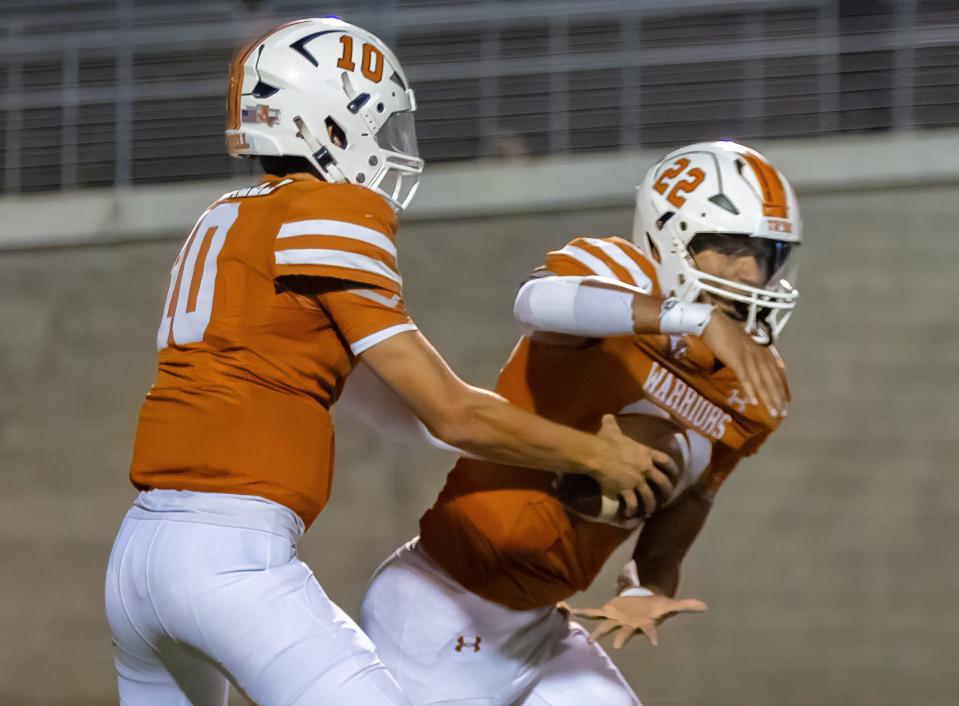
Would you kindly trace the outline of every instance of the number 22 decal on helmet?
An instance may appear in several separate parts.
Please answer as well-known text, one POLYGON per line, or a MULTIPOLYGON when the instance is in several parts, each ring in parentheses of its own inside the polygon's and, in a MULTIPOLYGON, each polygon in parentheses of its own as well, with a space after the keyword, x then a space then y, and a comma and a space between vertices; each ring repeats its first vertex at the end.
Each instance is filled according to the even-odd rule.
POLYGON ((685 204, 686 198, 681 194, 691 192, 697 188, 705 178, 705 174, 701 169, 694 167, 688 171, 686 180, 670 181, 682 174, 690 165, 690 159, 683 157, 676 160, 671 168, 664 171, 653 187, 659 194, 665 194, 671 184, 672 188, 666 197, 668 202, 678 208, 685 204))

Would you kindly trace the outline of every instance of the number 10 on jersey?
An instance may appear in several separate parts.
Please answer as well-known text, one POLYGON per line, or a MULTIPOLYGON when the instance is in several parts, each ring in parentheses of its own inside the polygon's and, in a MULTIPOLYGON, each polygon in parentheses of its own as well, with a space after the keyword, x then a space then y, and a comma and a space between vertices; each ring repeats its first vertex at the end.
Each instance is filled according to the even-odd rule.
POLYGON ((180 252, 171 271, 170 285, 164 305, 163 314, 157 337, 157 347, 159 351, 170 345, 184 345, 201 341, 211 318, 215 282, 217 273, 217 260, 226 238, 227 232, 238 217, 239 203, 222 203, 207 211, 197 223, 180 252))

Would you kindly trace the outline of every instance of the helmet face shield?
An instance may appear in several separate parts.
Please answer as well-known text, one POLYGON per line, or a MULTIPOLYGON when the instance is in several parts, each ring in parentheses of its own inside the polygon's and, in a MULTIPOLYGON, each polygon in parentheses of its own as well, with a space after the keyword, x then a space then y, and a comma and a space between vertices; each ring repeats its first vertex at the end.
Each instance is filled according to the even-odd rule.
POLYGON ((411 157, 420 157, 415 132, 414 115, 412 111, 403 111, 392 114, 376 134, 375 139, 380 148, 387 151, 399 153, 411 157))
POLYGON ((720 255, 738 258, 753 258, 759 275, 759 280, 752 284, 768 289, 773 288, 780 279, 785 279, 794 285, 798 262, 799 244, 757 235, 726 233, 696 233, 686 247, 688 253, 695 261, 700 253, 711 251, 720 255))
POLYGON ((784 327, 798 300, 799 293, 795 286, 799 257, 799 244, 757 236, 703 233, 693 237, 687 249, 689 254, 684 271, 688 286, 688 296, 702 297, 704 293, 731 303, 730 315, 743 321, 746 329, 759 343, 770 344, 784 327), (710 249, 731 257, 753 257, 761 274, 762 284, 758 286, 704 271, 696 265, 695 255, 710 249))

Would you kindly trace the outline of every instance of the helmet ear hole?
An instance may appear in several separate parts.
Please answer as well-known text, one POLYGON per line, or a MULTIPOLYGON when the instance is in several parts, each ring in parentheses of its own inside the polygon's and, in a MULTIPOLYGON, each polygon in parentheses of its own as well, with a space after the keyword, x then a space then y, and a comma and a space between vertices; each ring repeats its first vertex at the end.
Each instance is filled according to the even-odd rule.
POLYGON ((327 116, 325 123, 329 136, 335 146, 346 149, 348 145, 346 134, 342 128, 331 116, 327 116))
POLYGON ((648 246, 651 254, 657 263, 661 264, 662 262, 661 256, 658 247, 652 239, 648 231, 645 233, 648 246))

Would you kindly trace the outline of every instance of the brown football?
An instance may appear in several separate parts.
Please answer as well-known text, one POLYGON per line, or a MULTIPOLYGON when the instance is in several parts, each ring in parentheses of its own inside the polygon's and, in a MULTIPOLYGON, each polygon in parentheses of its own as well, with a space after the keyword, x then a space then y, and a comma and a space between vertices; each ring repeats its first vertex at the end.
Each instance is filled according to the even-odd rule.
MULTIPOLYGON (((558 474, 555 484, 557 498, 572 511, 589 519, 625 527, 636 527, 644 517, 630 518, 625 517, 625 503, 620 499, 604 498, 597 481, 590 476, 579 474, 558 474)), ((624 434, 638 442, 665 453, 670 456, 681 472, 685 469, 685 441, 683 428, 671 419, 645 414, 617 414, 617 421, 624 434)), ((665 502, 668 498, 659 498, 660 503, 665 502)))

